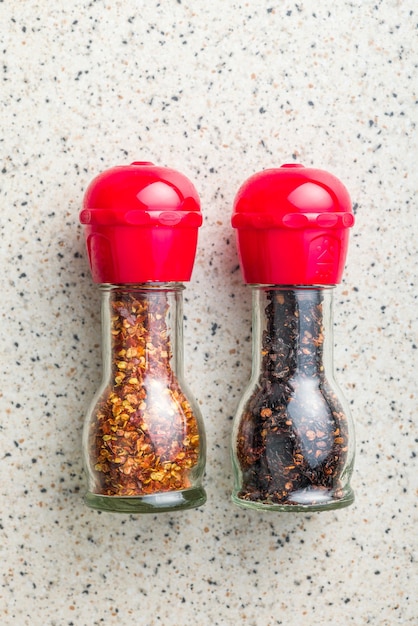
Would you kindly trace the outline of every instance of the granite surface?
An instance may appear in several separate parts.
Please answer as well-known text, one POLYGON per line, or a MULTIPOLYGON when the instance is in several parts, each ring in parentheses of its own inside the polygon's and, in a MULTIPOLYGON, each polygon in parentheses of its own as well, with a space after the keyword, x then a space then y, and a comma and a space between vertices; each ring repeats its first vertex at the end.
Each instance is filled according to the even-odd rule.
POLYGON ((418 623, 417 526, 417 261, 417 28, 418 12, 415 0, 267 1, 80 1, 0 1, 2 80, 0 99, 1 120, 0 265, 2 270, 0 391, 1 553, 0 622, 2 626, 199 625, 297 626, 301 624, 389 626, 418 623), (202 408, 208 437, 207 502, 201 509, 156 516, 122 516, 94 512, 83 505, 85 485, 81 456, 81 433, 84 415, 101 377, 99 294, 90 277, 78 213, 87 183, 103 169, 136 160, 148 160, 180 170, 193 180, 201 196, 204 219, 194 273, 185 293, 185 356, 188 381, 202 408), (357 457, 354 477, 355 505, 336 512, 305 514, 258 513, 237 508, 230 501, 232 477, 229 450, 232 416, 250 373, 251 293, 242 283, 230 219, 233 198, 240 184, 253 172, 293 160, 329 170, 342 179, 353 197, 356 219, 344 279, 335 294, 335 358, 338 380, 351 405, 357 432, 357 457))

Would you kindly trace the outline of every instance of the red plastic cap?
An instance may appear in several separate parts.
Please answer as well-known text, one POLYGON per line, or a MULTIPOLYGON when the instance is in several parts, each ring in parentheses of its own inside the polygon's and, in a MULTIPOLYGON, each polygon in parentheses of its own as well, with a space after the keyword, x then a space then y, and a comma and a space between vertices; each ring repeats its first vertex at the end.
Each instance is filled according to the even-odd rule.
POLYGON ((202 225, 199 196, 191 181, 175 170, 156 166, 148 162, 135 162, 130 165, 115 167, 104 172, 94 179, 86 191, 80 221, 85 227, 86 242, 93 280, 99 283, 125 283, 186 281, 190 280, 196 252, 198 228, 202 225))
POLYGON ((348 192, 342 183, 330 173, 296 164, 286 164, 279 168, 266 170, 251 177, 241 186, 235 199, 232 226, 237 229, 237 242, 243 278, 248 283, 294 285, 335 284, 341 281, 347 252, 349 229, 355 223, 348 192))

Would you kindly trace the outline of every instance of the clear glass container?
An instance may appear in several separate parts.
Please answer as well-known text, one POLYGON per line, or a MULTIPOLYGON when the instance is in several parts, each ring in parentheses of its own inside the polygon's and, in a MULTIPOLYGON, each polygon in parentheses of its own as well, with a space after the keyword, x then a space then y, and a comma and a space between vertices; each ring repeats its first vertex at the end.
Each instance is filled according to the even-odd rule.
POLYGON ((144 283, 143 284, 101 285, 102 297, 102 320, 103 380, 86 418, 83 436, 84 461, 88 480, 88 491, 84 501, 92 508, 108 511, 134 513, 151 513, 196 507, 205 503, 206 495, 201 483, 205 464, 205 435, 199 407, 189 391, 183 375, 183 342, 182 283, 144 283))
POLYGON ((294 287, 271 285, 253 286, 253 365, 251 379, 238 408, 233 427, 232 453, 235 481, 232 499, 238 505, 257 509, 283 511, 315 511, 340 508, 351 504, 355 498, 350 483, 354 459, 354 429, 348 406, 334 379, 333 362, 333 286, 294 287))

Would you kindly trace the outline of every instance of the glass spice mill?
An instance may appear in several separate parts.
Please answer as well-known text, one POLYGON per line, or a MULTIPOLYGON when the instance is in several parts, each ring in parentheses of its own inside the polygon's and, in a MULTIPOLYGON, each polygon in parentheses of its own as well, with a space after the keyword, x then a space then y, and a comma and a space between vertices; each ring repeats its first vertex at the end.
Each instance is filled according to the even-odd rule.
POLYGON ((351 504, 355 498, 350 483, 354 458, 354 430, 348 407, 334 379, 332 307, 333 287, 341 281, 347 250, 349 228, 355 223, 349 195, 342 183, 329 173, 295 164, 287 164, 254 175, 243 184, 236 196, 232 224, 236 228, 239 257, 244 280, 253 287, 253 358, 251 379, 238 407, 233 426, 232 453, 235 481, 232 500, 240 506, 263 510, 290 511, 317 511, 340 508, 351 504))
POLYGON ((205 461, 205 434, 198 405, 189 392, 183 375, 182 298, 183 282, 190 280, 196 251, 198 228, 202 223, 198 193, 190 181, 177 171, 144 162, 137 162, 105 171, 93 180, 86 192, 80 220, 84 226, 88 254, 94 282, 99 283, 102 294, 102 322, 103 380, 86 418, 83 436, 84 462, 88 479, 88 492, 84 499, 89 507, 106 511, 133 513, 152 513, 196 507, 205 503, 206 495, 201 484, 205 461))

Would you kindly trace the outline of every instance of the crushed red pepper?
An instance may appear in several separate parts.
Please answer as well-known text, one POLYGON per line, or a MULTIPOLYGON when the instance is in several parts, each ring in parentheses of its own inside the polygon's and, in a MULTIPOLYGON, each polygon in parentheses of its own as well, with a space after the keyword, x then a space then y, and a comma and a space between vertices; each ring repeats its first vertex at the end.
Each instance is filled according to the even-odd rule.
POLYGON ((89 431, 89 445, 96 483, 95 492, 102 495, 115 496, 139 496, 185 489, 191 486, 190 475, 199 458, 199 439, 198 424, 191 407, 180 387, 172 367, 172 350, 167 321, 169 307, 166 293, 162 291, 121 290, 110 292, 110 303, 112 346, 112 367, 111 374, 113 382, 102 395, 96 407, 89 431))

